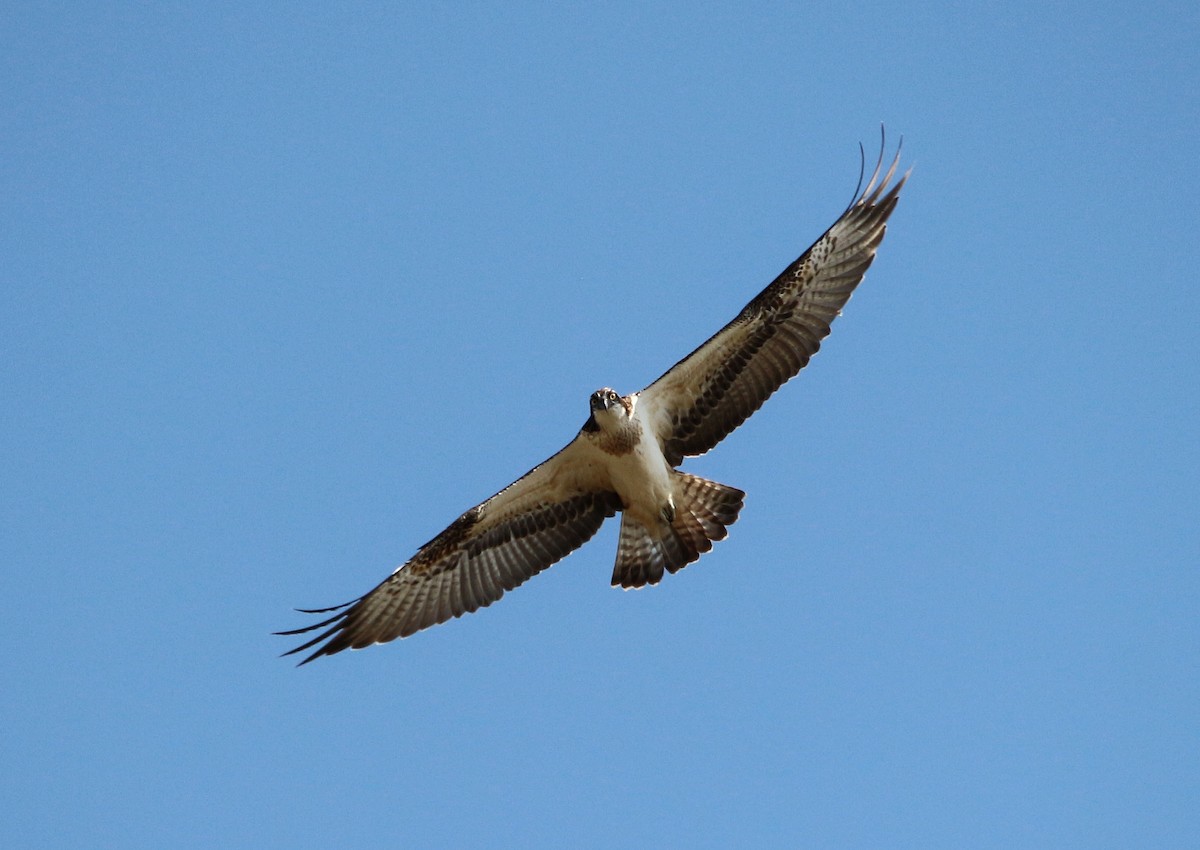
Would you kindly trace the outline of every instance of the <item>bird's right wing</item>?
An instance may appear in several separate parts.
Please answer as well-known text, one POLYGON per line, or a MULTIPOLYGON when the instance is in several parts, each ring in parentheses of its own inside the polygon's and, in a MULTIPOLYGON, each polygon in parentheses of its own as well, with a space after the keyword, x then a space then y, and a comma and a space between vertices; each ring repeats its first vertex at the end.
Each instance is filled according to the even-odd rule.
POLYGON ((316 614, 338 612, 311 626, 277 633, 283 635, 302 634, 324 628, 320 634, 285 654, 294 654, 322 644, 301 663, 350 648, 360 648, 406 636, 487 605, 584 544, 622 504, 608 482, 593 476, 590 464, 575 462, 582 448, 579 438, 493 497, 464 513, 372 591, 352 602, 332 608, 302 611, 316 614))

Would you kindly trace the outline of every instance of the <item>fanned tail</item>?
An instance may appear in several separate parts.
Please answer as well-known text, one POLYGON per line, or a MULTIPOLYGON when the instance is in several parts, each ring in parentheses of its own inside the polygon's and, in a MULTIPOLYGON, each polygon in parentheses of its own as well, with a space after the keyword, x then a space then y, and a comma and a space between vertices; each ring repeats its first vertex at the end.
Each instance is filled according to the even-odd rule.
POLYGON ((745 494, 741 490, 678 471, 673 471, 674 495, 674 514, 670 522, 662 521, 653 530, 628 514, 623 514, 612 585, 627 588, 636 588, 659 583, 666 572, 675 573, 712 548, 712 543, 727 537, 727 526, 735 522, 742 507, 745 494))

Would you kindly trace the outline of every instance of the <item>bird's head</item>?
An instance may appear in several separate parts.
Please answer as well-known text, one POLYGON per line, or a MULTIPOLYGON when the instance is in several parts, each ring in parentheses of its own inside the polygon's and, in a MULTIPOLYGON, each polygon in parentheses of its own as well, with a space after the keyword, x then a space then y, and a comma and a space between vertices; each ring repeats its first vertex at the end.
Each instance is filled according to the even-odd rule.
POLYGON ((624 419, 628 418, 632 412, 632 406, 629 400, 622 397, 614 390, 606 387, 595 391, 590 398, 590 409, 593 415, 608 416, 624 419))

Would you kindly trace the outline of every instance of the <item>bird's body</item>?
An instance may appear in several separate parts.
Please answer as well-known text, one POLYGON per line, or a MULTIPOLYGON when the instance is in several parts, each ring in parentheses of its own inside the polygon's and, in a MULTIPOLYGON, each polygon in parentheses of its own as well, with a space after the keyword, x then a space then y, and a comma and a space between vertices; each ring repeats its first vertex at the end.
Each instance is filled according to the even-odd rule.
POLYGON ((899 155, 878 183, 879 170, 834 225, 720 331, 639 393, 622 396, 608 387, 591 394, 589 418, 566 447, 499 493, 463 514, 374 590, 351 603, 306 613, 334 613, 321 623, 280 634, 298 634, 326 627, 325 631, 287 654, 320 645, 307 659, 393 640, 487 605, 589 540, 607 517, 621 511, 622 521, 612 583, 629 589, 656 583, 709 551, 738 517, 745 493, 689 474, 677 468, 685 457, 705 453, 761 406, 768 396, 805 366, 871 263, 907 174, 891 185, 899 155))
POLYGON ((622 397, 608 387, 591 395, 591 417, 567 450, 579 444, 580 463, 596 470, 596 486, 615 492, 621 504, 622 524, 612 584, 628 588, 657 583, 665 571, 675 572, 710 549, 713 541, 723 539, 742 505, 743 491, 676 471, 664 454, 652 405, 640 405, 640 393, 622 397))
POLYGON ((592 416, 576 438, 600 473, 605 484, 621 498, 623 514, 647 522, 657 519, 673 507, 673 492, 670 475, 671 469, 638 406, 638 394, 622 397, 609 388, 603 388, 592 395, 592 416))

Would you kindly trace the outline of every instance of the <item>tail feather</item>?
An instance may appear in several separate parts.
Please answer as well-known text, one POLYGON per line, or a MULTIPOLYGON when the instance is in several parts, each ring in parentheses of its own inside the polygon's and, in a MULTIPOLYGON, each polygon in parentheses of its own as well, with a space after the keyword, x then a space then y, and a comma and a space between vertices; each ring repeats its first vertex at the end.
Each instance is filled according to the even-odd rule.
POLYGON ((708 531, 700 517, 694 509, 686 509, 681 516, 678 511, 673 527, 681 543, 692 556, 688 561, 695 560, 701 554, 710 550, 712 546, 708 531))
POLYGON ((628 588, 640 587, 660 582, 666 572, 675 573, 711 549, 713 542, 727 537, 727 526, 737 520, 745 495, 741 490, 674 470, 674 515, 670 522, 660 521, 654 529, 623 513, 616 562, 612 579, 612 585, 628 588))

